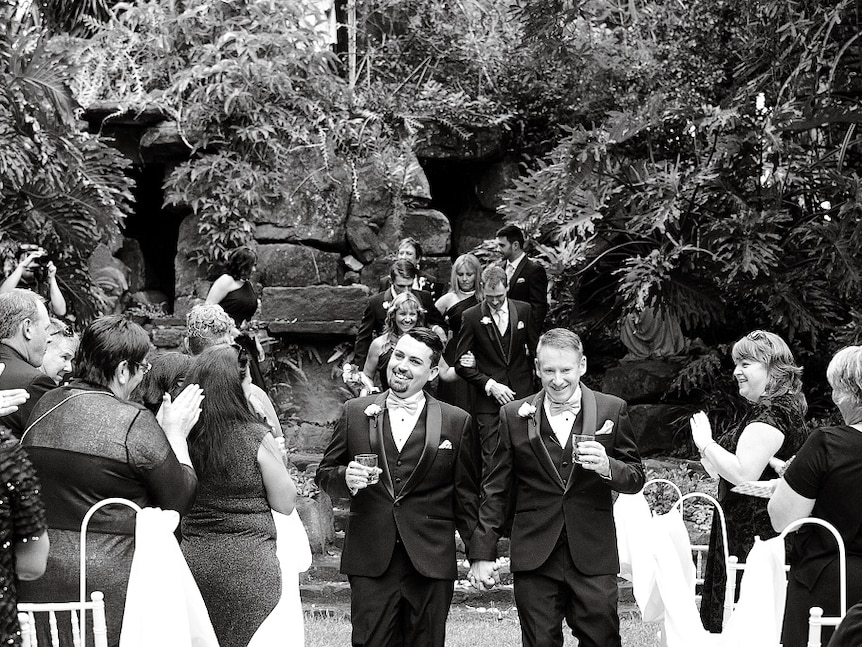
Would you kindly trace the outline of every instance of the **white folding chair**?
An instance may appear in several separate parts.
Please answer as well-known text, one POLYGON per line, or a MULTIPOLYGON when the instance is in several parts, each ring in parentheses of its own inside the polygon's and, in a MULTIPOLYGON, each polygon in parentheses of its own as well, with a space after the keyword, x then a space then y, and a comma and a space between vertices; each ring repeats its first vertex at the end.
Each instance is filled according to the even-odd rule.
POLYGON ((783 538, 803 525, 810 524, 821 526, 830 532, 836 540, 839 554, 839 586, 840 616, 823 616, 823 609, 817 606, 811 607, 809 613, 809 629, 807 647, 821 647, 821 631, 823 626, 837 627, 843 619, 847 611, 847 574, 846 551, 842 537, 836 528, 828 522, 819 518, 807 517, 793 522, 786 527, 779 536, 783 538))
POLYGON ((87 512, 82 520, 80 532, 79 600, 74 602, 52 603, 18 603, 18 609, 22 635, 22 647, 38 647, 37 637, 36 614, 47 613, 52 647, 60 647, 60 631, 55 613, 69 611, 71 615, 71 634, 74 647, 86 647, 86 612, 91 612, 95 647, 108 647, 104 599, 104 594, 99 591, 93 591, 90 602, 86 599, 86 533, 89 522, 95 512, 108 505, 118 504, 127 506, 138 512, 142 511, 140 507, 130 500, 119 498, 108 498, 93 505, 87 512))

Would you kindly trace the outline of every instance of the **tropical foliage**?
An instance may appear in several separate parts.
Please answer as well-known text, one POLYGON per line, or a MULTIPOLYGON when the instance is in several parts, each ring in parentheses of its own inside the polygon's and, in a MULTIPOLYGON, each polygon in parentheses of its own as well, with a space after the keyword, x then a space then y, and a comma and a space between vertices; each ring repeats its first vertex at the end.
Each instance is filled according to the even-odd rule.
POLYGON ((58 267, 58 282, 78 318, 88 319, 102 308, 102 294, 92 283, 86 269, 89 256, 100 240, 110 240, 118 234, 118 227, 131 206, 130 181, 124 174, 127 163, 121 155, 94 137, 82 131, 75 112, 76 105, 69 92, 68 84, 71 74, 68 57, 51 45, 35 14, 20 11, 15 3, 1 2, 0 7, 0 110, 0 250, 10 269, 21 243, 37 244, 45 248, 58 267))
MULTIPOLYGON (((541 67, 563 72, 557 84, 545 77, 553 96, 565 96, 569 115, 557 111, 558 127, 566 132, 506 197, 505 213, 535 232, 557 283, 556 321, 575 324, 590 335, 614 338, 625 315, 652 306, 679 320, 688 336, 701 336, 711 347, 758 326, 772 329, 789 339, 805 359, 822 359, 834 344, 855 338, 862 262, 854 251, 860 243, 859 140, 855 130, 859 118, 860 31, 854 2, 840 1, 788 3, 758 0, 739 6, 719 0, 698 0, 687 4, 653 2, 620 4, 597 0, 575 3, 537 1, 520 3, 529 52, 541 67)), ((716 365, 702 362, 686 375, 688 389, 706 385, 716 365)))

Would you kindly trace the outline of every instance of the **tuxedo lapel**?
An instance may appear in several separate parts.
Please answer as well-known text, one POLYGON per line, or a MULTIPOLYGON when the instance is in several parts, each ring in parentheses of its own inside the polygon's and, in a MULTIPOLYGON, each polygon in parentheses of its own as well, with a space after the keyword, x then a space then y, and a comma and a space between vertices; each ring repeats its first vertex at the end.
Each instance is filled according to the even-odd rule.
POLYGON ((536 455, 538 461, 545 470, 550 478, 562 487, 566 487, 540 434, 541 418, 544 414, 543 402, 544 398, 544 391, 541 391, 532 398, 531 404, 536 410, 535 414, 531 416, 527 419, 528 429, 528 439, 536 455))
POLYGON ((378 396, 373 403, 382 409, 379 415, 369 417, 369 439, 372 452, 377 454, 378 458, 378 467, 382 468, 381 480, 390 496, 394 498, 394 489, 383 440, 383 436, 386 418, 388 414, 386 407, 386 398, 388 391, 385 391, 378 396))
MULTIPOLYGON (((582 434, 594 434, 596 430, 597 408, 595 395, 593 391, 581 383, 581 398, 582 434)), ((566 492, 570 489, 574 483, 586 471, 578 464, 574 464, 566 488, 566 492)))
POLYGON ((428 472, 437 454, 442 431, 442 414, 439 402, 426 395, 426 417, 424 446, 418 464, 406 481, 396 500, 404 497, 423 479, 428 472))
POLYGON ((509 316, 509 346, 506 358, 507 364, 511 363, 512 356, 517 328, 518 320, 516 308, 512 302, 507 299, 507 303, 509 316))

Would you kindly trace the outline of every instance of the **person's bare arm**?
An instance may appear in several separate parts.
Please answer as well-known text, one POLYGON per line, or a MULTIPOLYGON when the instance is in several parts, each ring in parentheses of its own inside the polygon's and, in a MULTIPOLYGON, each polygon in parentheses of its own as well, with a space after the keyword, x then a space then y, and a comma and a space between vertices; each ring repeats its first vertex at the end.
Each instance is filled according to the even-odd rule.
POLYGON ((230 292, 234 282, 233 278, 226 274, 223 274, 214 281, 207 295, 206 300, 206 304, 219 304, 229 292, 230 292))
POLYGON ((280 450, 276 441, 268 432, 258 448, 257 457, 265 489, 267 501, 272 509, 283 514, 288 515, 292 513, 295 507, 297 491, 296 487, 283 462, 280 450))
POLYGON ((776 532, 781 532, 793 521, 809 516, 814 506, 815 500, 804 497, 797 493, 785 480, 781 478, 768 503, 768 511, 772 525, 776 532))

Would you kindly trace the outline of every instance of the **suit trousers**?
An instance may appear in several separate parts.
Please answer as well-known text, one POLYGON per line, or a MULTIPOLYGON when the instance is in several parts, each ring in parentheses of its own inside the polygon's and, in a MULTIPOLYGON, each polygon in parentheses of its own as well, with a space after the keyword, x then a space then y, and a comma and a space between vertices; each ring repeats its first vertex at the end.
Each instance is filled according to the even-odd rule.
POLYGON ((619 618, 617 610, 618 592, 616 575, 587 575, 578 570, 572 560, 565 531, 543 566, 531 571, 513 572, 515 600, 521 626, 523 647, 563 647, 562 622, 564 618, 578 641, 579 647, 620 647, 619 618))
POLYGON ((498 411, 494 413, 475 413, 474 416, 477 434, 481 447, 482 469, 482 477, 484 478, 490 470, 493 455, 496 450, 499 443, 499 427, 500 415, 498 411))
POLYGON ((448 613, 454 590, 454 581, 424 577, 416 570, 399 538, 396 543, 391 562, 384 574, 378 577, 349 576, 351 592, 352 643, 353 647, 443 647, 445 643, 445 630, 448 613))

